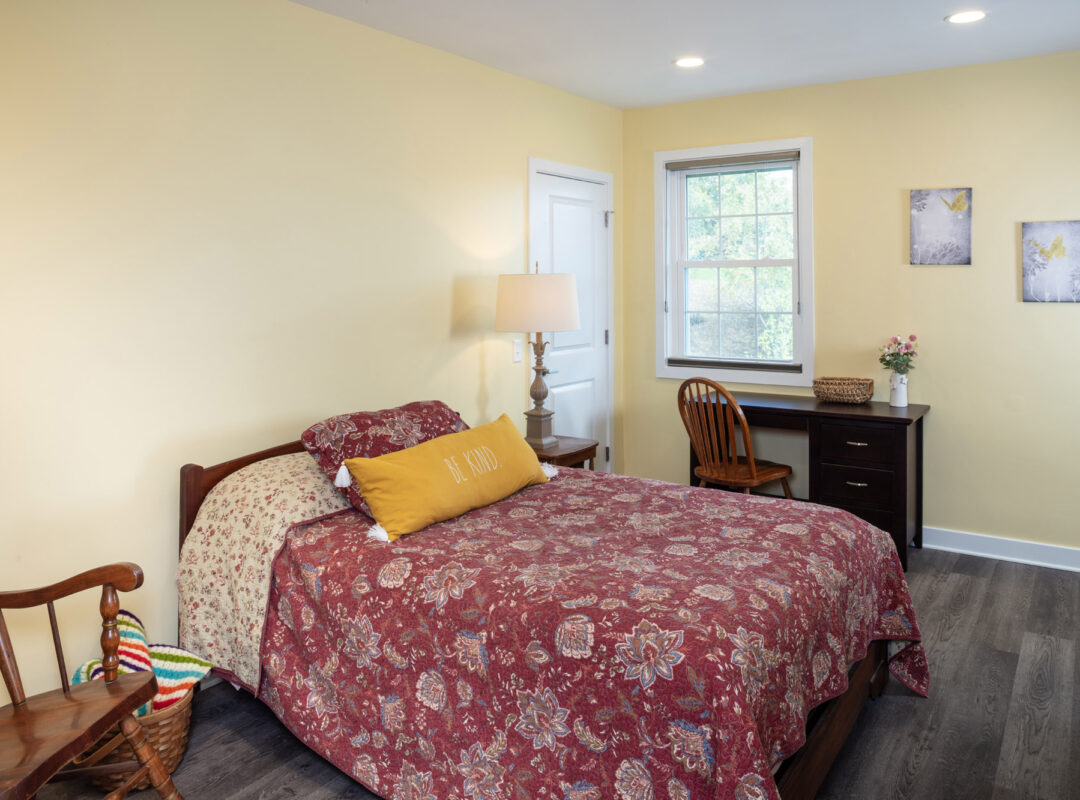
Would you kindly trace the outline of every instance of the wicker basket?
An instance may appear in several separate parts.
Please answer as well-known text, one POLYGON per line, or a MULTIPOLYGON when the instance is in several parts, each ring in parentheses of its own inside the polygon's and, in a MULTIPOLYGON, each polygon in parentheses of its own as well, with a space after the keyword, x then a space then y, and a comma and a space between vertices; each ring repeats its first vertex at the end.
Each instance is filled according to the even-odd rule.
POLYGON ((857 404, 868 402, 873 394, 873 380, 866 378, 840 377, 826 377, 814 379, 813 384, 813 394, 823 401, 840 403, 857 404))
MULTIPOLYGON (((147 735, 147 739, 153 746, 169 774, 175 771, 185 753, 189 737, 193 690, 187 692, 179 701, 166 708, 138 718, 147 735)), ((136 761, 135 753, 120 731, 118 725, 106 732, 92 750, 79 759, 80 765, 107 764, 136 761)), ((108 793, 121 786, 134 770, 126 770, 93 776, 90 780, 96 787, 108 793)), ((150 785, 149 777, 144 777, 134 788, 138 790, 147 789, 150 785)))

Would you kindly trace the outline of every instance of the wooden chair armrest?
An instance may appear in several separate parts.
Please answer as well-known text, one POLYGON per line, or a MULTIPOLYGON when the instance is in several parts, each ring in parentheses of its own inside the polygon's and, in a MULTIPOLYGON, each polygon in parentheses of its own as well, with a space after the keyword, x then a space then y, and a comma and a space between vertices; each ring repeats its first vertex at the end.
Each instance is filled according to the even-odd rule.
POLYGON ((126 592, 136 589, 142 585, 144 578, 141 568, 134 563, 123 562, 98 567, 50 585, 34 589, 19 591, 0 592, 0 609, 15 608, 28 608, 51 602, 86 589, 112 584, 117 590, 126 592))

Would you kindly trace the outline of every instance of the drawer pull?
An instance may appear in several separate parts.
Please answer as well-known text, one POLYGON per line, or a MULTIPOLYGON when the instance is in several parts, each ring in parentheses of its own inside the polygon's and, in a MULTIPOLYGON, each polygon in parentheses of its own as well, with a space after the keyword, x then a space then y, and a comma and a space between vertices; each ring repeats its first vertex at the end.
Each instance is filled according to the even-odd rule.
POLYGON ((869 446, 869 442, 863 442, 847 440, 845 444, 856 447, 864 447, 869 446))
POLYGON ((869 484, 865 482, 861 482, 845 481, 846 485, 858 488, 863 488, 868 487, 869 484))

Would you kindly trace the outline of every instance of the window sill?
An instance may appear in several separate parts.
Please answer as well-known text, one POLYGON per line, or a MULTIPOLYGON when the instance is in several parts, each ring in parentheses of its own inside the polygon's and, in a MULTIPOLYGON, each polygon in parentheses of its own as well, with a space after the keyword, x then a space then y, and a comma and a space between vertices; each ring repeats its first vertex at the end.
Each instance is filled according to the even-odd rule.
POLYGON ((764 369, 742 369, 709 367, 704 365, 684 366, 670 366, 665 359, 657 363, 657 377, 664 378, 685 379, 695 377, 706 377, 721 383, 736 383, 779 386, 812 387, 813 375, 812 365, 804 363, 800 372, 764 369))

